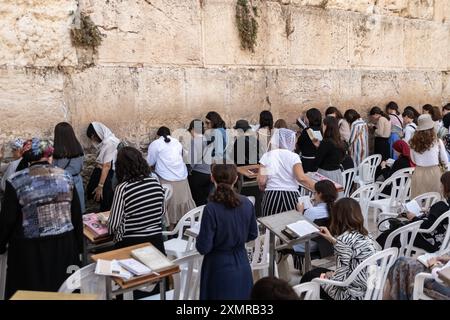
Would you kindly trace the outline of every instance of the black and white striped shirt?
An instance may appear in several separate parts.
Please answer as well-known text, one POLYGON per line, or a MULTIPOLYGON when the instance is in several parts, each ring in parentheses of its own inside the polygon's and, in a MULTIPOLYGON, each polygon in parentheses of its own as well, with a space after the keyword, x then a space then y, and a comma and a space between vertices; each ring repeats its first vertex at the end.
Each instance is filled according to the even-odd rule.
POLYGON ((162 233, 162 216, 164 213, 164 190, 159 182, 154 177, 149 177, 136 182, 124 182, 116 187, 108 225, 109 233, 114 235, 114 242, 120 242, 123 238, 138 237, 146 237, 156 235, 162 233))

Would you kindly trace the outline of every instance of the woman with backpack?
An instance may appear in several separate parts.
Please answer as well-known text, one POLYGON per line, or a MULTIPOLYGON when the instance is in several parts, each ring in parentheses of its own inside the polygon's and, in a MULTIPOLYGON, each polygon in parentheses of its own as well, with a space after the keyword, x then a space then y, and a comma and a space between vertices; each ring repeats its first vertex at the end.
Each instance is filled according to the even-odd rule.
POLYGON ((393 144, 398 140, 400 140, 403 132, 403 120, 399 111, 399 108, 396 102, 390 101, 386 106, 386 112, 389 116, 391 124, 391 134, 389 138, 389 141, 391 156, 392 159, 396 159, 396 156, 393 150, 393 144))

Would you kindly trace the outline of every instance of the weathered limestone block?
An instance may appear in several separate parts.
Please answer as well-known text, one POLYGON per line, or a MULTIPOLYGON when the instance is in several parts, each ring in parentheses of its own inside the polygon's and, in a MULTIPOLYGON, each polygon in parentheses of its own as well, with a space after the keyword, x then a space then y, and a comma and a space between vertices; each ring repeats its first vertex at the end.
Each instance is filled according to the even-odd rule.
POLYGON ((448 23, 450 22, 450 1, 442 0, 436 0, 434 4, 434 21, 448 23))
POLYGON ((259 25, 257 37, 257 43, 254 53, 242 50, 241 47, 236 21, 235 1, 209 0, 205 4, 203 9, 204 29, 204 39, 205 61, 205 65, 283 65, 287 63, 288 41, 285 32, 285 28, 286 20, 280 3, 276 2, 268 2, 254 1, 258 8, 259 16, 257 19, 259 25))
POLYGON ((339 106, 343 110, 351 108, 355 109, 359 109, 362 105, 361 98, 361 71, 357 69, 352 70, 330 70, 331 82, 331 88, 330 105, 339 106))
POLYGON ((442 103, 445 104, 450 103, 450 72, 443 72, 442 75, 443 80, 442 93, 442 103))
POLYGON ((355 0, 351 1, 345 0, 328 0, 326 5, 327 9, 339 9, 343 10, 354 11, 366 14, 372 14, 374 11, 374 5, 378 2, 374 0, 355 0))
POLYGON ((53 72, 52 70, 30 70, 19 68, 0 68, 0 144, 16 137, 28 138, 36 135, 48 137, 52 137, 54 125, 60 121, 68 120, 68 108, 64 105, 63 94, 63 78, 62 74, 53 72))
POLYGON ((376 15, 368 16, 357 14, 351 14, 350 21, 350 60, 352 66, 361 66, 382 67, 386 68, 393 67, 404 67, 403 42, 404 34, 403 19, 387 17, 376 15))
POLYGON ((6 0, 0 0, 0 64, 22 66, 31 65, 40 67, 43 66, 69 66, 77 64, 76 50, 71 46, 70 32, 76 8, 76 0, 66 0, 63 6, 60 0, 20 0, 16 1, 6 0))
POLYGON ((410 104, 418 106, 428 103, 439 105, 441 103, 442 85, 442 76, 440 72, 422 72, 418 71, 412 72, 391 72, 375 71, 371 72, 369 71, 362 74, 362 101, 364 105, 375 105, 384 106, 388 101, 395 100, 402 108, 410 104))
POLYGON ((201 42, 201 26, 199 0, 154 0, 150 1, 144 0, 127 1, 111 0, 109 1, 93 1, 89 9, 93 20, 100 28, 106 37, 99 49, 98 64, 136 65, 143 64, 180 64, 185 65, 200 64, 202 55, 201 42))
POLYGON ((293 19, 295 30, 291 36, 290 47, 290 63, 293 65, 322 65, 327 66, 331 65, 338 66, 345 66, 348 62, 348 14, 337 11, 333 12, 317 9, 313 9, 295 8, 293 15, 293 19))
POLYGON ((316 107, 323 110, 330 102, 330 95, 332 86, 330 72, 325 70, 277 69, 268 71, 268 78, 269 84, 268 93, 272 106, 272 111, 280 117, 289 120, 289 122, 295 122, 294 117, 311 107, 316 107))
POLYGON ((410 21, 405 21, 405 31, 404 46, 406 67, 411 68, 430 68, 438 70, 447 70, 449 63, 448 58, 450 34, 450 30, 447 24, 409 20, 410 21))

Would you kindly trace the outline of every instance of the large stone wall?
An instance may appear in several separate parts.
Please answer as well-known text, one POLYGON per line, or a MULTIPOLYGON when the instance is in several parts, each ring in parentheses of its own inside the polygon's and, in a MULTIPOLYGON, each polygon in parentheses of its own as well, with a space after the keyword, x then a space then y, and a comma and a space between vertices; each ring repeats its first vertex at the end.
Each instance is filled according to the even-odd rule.
POLYGON ((235 19, 235 0, 0 0, 0 144, 14 136, 51 135, 55 123, 64 120, 72 122, 81 137, 90 121, 103 121, 121 137, 145 146, 155 128, 164 124, 174 128, 185 127, 193 117, 202 117, 208 110, 218 110, 229 124, 241 117, 256 121, 261 109, 271 109, 277 117, 283 117, 292 122, 301 111, 312 106, 323 108, 331 104, 344 108, 354 107, 363 111, 374 105, 382 105, 394 98, 401 105, 442 104, 450 101, 450 0, 253 0, 260 10, 257 46, 254 53, 241 50, 235 19), (80 12, 88 13, 105 37, 96 54, 77 49, 71 44, 70 31, 80 12), (293 32, 287 37, 285 28, 288 21, 293 32))

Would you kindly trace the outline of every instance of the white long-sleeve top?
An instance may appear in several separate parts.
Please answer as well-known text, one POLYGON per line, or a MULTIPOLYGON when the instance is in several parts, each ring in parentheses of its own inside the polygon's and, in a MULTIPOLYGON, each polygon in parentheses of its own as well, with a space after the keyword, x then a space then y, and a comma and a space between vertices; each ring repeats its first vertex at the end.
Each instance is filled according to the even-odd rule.
POLYGON ((414 163, 418 166, 423 167, 427 167, 436 166, 442 164, 448 167, 448 158, 446 150, 442 140, 439 139, 437 143, 436 143, 428 150, 423 153, 419 153, 415 151, 411 148, 411 158, 414 163))

